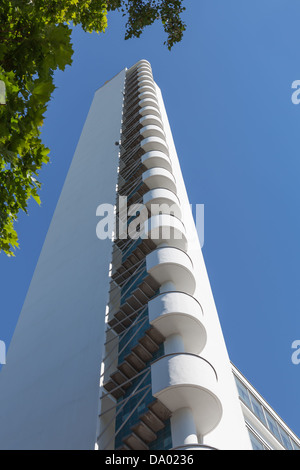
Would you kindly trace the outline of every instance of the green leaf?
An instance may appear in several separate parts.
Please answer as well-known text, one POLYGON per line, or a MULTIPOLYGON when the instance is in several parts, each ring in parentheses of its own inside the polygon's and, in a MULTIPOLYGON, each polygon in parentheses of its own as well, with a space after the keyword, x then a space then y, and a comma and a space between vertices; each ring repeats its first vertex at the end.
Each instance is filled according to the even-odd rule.
POLYGON ((18 245, 18 238, 14 226, 20 211, 27 213, 29 200, 33 198, 40 205, 41 201, 38 191, 41 185, 35 178, 44 164, 49 163, 49 150, 43 144, 40 138, 40 131, 50 98, 55 88, 53 81, 54 72, 59 69, 63 70, 72 63, 73 51, 71 41, 72 28, 68 24, 81 26, 84 31, 93 32, 104 32, 107 26, 107 11, 120 11, 128 16, 125 35, 126 39, 140 36, 146 26, 160 20, 167 35, 166 45, 170 50, 175 43, 181 40, 185 26, 181 19, 183 0, 36 0, 32 1, 16 0, 1 0, 0 9, 1 29, 6 33, 0 32, 0 249, 9 256, 14 256, 14 252, 18 245))

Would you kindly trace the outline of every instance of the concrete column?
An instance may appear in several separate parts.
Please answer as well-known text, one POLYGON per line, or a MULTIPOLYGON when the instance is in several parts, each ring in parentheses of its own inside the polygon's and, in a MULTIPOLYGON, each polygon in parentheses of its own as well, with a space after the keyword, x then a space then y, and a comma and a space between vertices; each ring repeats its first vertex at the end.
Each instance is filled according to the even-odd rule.
POLYGON ((174 283, 172 282, 167 282, 163 284, 162 285, 160 288, 160 293, 164 293, 169 292, 176 291, 176 287, 174 283))
MULTIPOLYGON (((166 338, 166 340, 164 343, 165 354, 181 353, 185 352, 184 344, 182 336, 179 334, 175 334, 166 338)), ((170 321, 172 321, 171 318, 170 321)))
POLYGON ((173 445, 174 448, 183 446, 188 445, 198 444, 197 432, 193 416, 191 409, 187 408, 183 408, 175 412, 174 412, 171 418, 171 429, 173 445))
MULTIPOLYGON (((166 342, 165 340, 164 345, 165 354, 180 353, 184 352, 185 351, 183 339, 181 335, 179 334, 175 334, 166 338, 166 342)), ((176 291, 176 288, 173 282, 167 282, 162 285, 160 289, 160 293, 165 293, 169 292, 176 291)), ((172 322, 172 319, 168 320, 172 322)))

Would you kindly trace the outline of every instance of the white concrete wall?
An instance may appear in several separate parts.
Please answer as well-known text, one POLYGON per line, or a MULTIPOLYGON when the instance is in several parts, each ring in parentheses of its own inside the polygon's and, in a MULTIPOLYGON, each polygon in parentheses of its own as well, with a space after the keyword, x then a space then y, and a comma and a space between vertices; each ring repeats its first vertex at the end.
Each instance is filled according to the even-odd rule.
MULTIPOLYGON (((223 415, 220 423, 215 430, 205 436, 203 443, 222 450, 232 449, 236 450, 243 449, 252 449, 249 437, 245 425, 232 373, 229 359, 210 285, 192 213, 189 207, 189 202, 182 175, 178 158, 160 90, 157 86, 157 94, 160 106, 174 174, 176 180, 177 194, 183 206, 183 219, 188 237, 188 253, 193 262, 196 281, 196 290, 194 296, 201 304, 204 312, 203 320, 207 333, 207 343, 201 355, 210 362, 217 372, 220 393, 219 397, 223 407, 223 415)), ((199 200, 199 204, 206 202, 199 200)), ((201 193, 199 189, 199 199, 201 193)))
POLYGON ((102 203, 115 204, 115 187, 117 182, 118 148, 114 143, 120 139, 121 118, 125 70, 96 92, 56 209, 8 352, 7 361, 0 374, 0 449, 93 449, 95 444, 99 390, 99 381, 101 358, 104 336, 104 318, 109 286, 108 273, 112 245, 110 240, 100 241, 96 236, 96 207, 102 203))

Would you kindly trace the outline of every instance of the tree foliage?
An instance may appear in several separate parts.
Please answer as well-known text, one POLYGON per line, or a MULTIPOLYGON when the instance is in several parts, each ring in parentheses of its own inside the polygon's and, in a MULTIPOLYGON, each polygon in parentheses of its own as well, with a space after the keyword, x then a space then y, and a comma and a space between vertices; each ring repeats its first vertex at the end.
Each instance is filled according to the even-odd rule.
POLYGON ((183 0, 108 0, 108 11, 113 10, 118 10, 122 11, 123 15, 128 17, 128 21, 126 27, 125 39, 129 39, 133 37, 140 37, 145 27, 151 25, 157 20, 161 20, 165 31, 167 34, 167 39, 165 43, 170 51, 176 42, 180 42, 186 27, 181 17, 182 14, 185 9, 183 5, 183 0))
POLYGON ((174 44, 181 40, 185 26, 180 17, 183 11, 182 0, 173 1, 159 0, 20 0, 2 0, 0 4, 0 78, 1 90, 5 89, 6 93, 5 100, 0 102, 0 250, 11 256, 18 245, 18 238, 14 226, 20 211, 27 212, 29 199, 33 198, 40 204, 39 191, 41 185, 37 179, 41 167, 49 161, 49 149, 43 145, 40 135, 45 112, 54 89, 53 76, 56 69, 63 70, 72 63, 71 25, 79 25, 87 32, 104 32, 107 26, 107 11, 119 10, 128 16, 125 38, 139 37, 145 27, 160 19, 167 34, 167 46, 170 50, 174 44))

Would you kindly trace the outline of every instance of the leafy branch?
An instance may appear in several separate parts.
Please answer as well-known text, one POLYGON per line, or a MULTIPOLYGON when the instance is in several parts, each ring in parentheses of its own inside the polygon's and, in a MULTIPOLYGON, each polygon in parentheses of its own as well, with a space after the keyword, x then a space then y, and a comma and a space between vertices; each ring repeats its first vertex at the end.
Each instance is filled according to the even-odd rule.
POLYGON ((71 42, 71 25, 79 25, 87 32, 104 32, 107 26, 107 11, 119 11, 128 16, 125 35, 125 39, 140 36, 146 26, 153 24, 157 20, 161 21, 167 36, 166 46, 170 49, 181 40, 185 27, 180 17, 184 9, 182 5, 183 0, 8 0, 2 0, 0 4, 0 67, 0 83, 5 90, 6 97, 1 96, 0 109, 0 250, 10 256, 14 256, 14 252, 18 245, 18 238, 14 226, 20 211, 27 213, 29 200, 33 198, 40 205, 39 189, 41 185, 38 179, 39 171, 49 160, 49 149, 45 147, 40 138, 41 129, 48 103, 55 88, 53 80, 54 72, 58 69, 63 71, 72 61, 73 50, 71 42))

